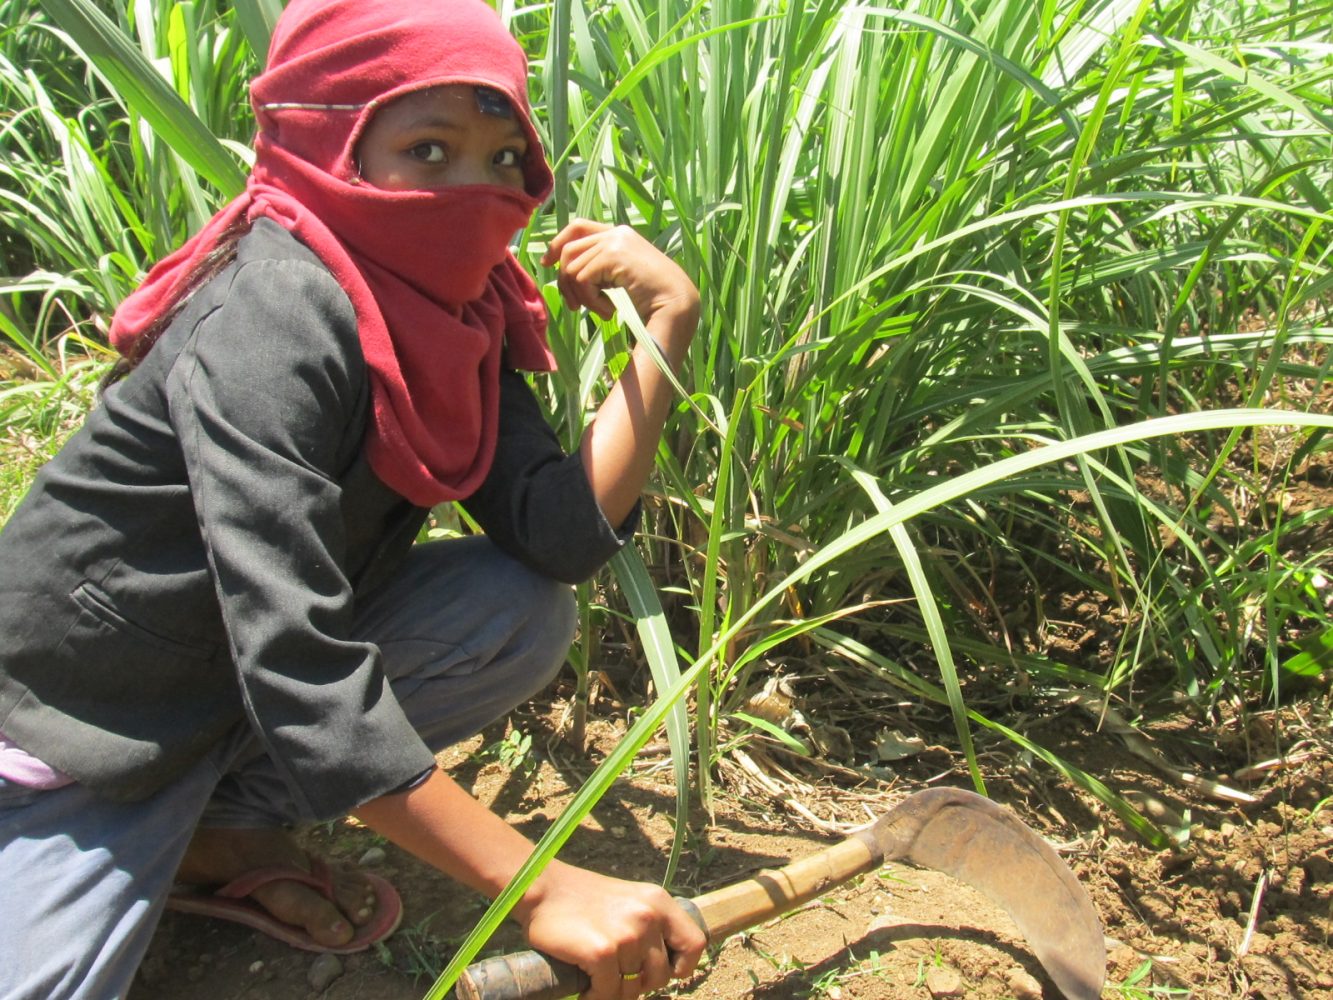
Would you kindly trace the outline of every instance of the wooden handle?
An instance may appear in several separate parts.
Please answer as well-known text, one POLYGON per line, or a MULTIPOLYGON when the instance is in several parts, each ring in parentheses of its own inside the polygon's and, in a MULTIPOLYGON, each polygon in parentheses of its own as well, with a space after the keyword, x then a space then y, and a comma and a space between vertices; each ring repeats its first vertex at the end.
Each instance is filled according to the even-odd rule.
POLYGON ((774 871, 765 871, 751 878, 697 897, 693 900, 710 941, 719 941, 732 934, 786 912, 859 874, 877 867, 880 860, 872 842, 853 836, 831 847, 774 871))
POLYGON ((464 970, 456 986, 455 995, 459 1000, 555 1000, 578 995, 589 987, 590 979, 582 969, 532 950, 494 957, 472 964, 464 970))
MULTIPOLYGON (((881 858, 873 838, 854 837, 776 871, 767 871, 744 881, 688 900, 678 899, 712 943, 789 910, 880 864, 881 858)), ((455 996, 461 1000, 561 1000, 587 990, 590 980, 582 970, 532 950, 492 958, 469 966, 458 980, 455 996)))

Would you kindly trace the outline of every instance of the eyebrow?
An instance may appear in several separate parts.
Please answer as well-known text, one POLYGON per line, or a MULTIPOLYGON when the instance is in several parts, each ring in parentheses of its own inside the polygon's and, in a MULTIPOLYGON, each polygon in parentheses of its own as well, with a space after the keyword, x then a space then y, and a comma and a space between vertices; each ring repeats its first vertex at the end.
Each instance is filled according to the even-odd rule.
MULTIPOLYGON (((412 116, 404 121, 401 127, 405 129, 433 128, 460 131, 466 128, 463 124, 448 116, 434 111, 424 111, 420 114, 412 116)), ((518 139, 528 142, 528 136, 519 124, 513 123, 502 138, 509 139, 518 139)))

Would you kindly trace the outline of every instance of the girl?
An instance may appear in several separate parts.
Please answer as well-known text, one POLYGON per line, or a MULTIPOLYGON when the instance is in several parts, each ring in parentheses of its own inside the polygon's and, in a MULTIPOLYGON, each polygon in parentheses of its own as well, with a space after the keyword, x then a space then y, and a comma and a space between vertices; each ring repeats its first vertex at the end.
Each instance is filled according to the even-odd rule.
MULTIPOLYGON (((293 0, 277 23, 266 70, 251 87, 259 129, 248 189, 150 275, 114 316, 112 339, 128 359, 83 428, 45 469, 0 536, 0 937, 0 998, 124 997, 163 907, 231 916, 310 950, 361 950, 395 929, 402 907, 391 886, 374 876, 333 872, 295 846, 290 826, 350 814, 469 887, 495 896, 529 854, 532 845, 435 767, 433 753, 504 714, 553 678, 574 629, 569 583, 587 577, 627 539, 670 402, 670 387, 652 359, 637 352, 572 456, 561 451, 517 369, 550 370, 542 300, 507 245, 551 191, 551 175, 529 117, 524 54, 483 0, 293 0), (487 534, 454 542, 412 545, 431 505, 462 500, 487 534)), ((633 997, 692 971, 705 944, 701 933, 661 888, 602 877, 554 861, 513 911, 534 946, 586 969, 595 1000, 633 997)), ((625 287, 669 361, 681 363, 698 320, 698 292, 680 269, 632 231, 580 220, 558 234, 545 253, 567 304, 610 315, 604 287, 625 287)))

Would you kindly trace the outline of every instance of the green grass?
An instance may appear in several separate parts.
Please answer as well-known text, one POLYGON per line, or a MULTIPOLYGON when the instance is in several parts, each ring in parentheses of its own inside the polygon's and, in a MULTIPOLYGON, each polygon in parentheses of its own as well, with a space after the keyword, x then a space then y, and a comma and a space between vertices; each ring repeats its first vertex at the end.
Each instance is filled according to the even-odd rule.
POLYGON ((97 385, 107 367, 103 348, 70 339, 61 342, 38 366, 19 354, 0 352, 0 526, 4 523, 22 498, 38 469, 56 453, 67 437, 77 429, 94 400, 97 385))

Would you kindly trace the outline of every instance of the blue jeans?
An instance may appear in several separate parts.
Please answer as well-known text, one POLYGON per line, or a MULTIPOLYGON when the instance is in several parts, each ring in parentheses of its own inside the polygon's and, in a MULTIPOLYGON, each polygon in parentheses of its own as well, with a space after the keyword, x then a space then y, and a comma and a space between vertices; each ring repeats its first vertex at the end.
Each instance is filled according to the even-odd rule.
MULTIPOLYGON (((123 804, 100 799, 77 784, 50 791, 35 791, 0 780, 0 1000, 108 1000, 125 997, 163 909, 177 869, 196 826, 275 827, 292 825, 296 813, 285 786, 247 728, 239 728, 185 774, 147 800, 123 804)), ((436 751, 475 733, 548 685, 562 665, 576 623, 571 589, 535 574, 503 554, 482 537, 416 546, 394 581, 359 606, 356 638, 377 643, 394 693, 425 742, 436 751)))

